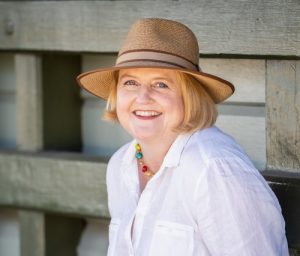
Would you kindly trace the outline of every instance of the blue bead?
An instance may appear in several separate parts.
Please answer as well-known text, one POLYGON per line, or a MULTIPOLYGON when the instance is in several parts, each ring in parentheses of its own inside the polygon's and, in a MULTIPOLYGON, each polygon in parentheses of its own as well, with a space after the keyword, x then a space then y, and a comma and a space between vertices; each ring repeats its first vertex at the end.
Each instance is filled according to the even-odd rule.
POLYGON ((141 152, 137 152, 136 154, 136 158, 139 159, 140 159, 144 156, 143 155, 141 152))

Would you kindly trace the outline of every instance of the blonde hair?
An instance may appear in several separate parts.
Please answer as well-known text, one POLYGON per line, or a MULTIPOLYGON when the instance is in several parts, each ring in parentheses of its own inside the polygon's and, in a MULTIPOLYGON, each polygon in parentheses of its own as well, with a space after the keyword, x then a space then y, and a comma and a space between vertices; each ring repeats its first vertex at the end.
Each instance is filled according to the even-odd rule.
MULTIPOLYGON (((178 85, 182 95, 183 104, 184 108, 184 117, 182 123, 174 129, 179 132, 191 132, 212 126, 215 122, 217 118, 218 113, 217 112, 216 106, 213 100, 198 80, 192 76, 188 74, 181 72, 176 72, 176 77, 178 85)), ((114 75, 115 80, 108 98, 105 112, 104 113, 103 119, 109 121, 114 121, 118 122, 118 119, 116 111, 117 91, 118 72, 114 75)))

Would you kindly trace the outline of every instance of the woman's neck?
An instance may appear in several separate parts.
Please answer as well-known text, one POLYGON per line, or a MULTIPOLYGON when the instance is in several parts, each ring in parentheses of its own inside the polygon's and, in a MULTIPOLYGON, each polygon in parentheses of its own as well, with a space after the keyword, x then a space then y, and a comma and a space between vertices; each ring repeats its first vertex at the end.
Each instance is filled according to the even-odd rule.
POLYGON ((143 156, 143 160, 146 165, 148 166, 151 171, 156 172, 159 170, 166 155, 169 149, 178 136, 178 133, 177 135, 169 138, 165 138, 162 140, 156 141, 150 140, 152 141, 142 140, 137 142, 140 144, 143 156))

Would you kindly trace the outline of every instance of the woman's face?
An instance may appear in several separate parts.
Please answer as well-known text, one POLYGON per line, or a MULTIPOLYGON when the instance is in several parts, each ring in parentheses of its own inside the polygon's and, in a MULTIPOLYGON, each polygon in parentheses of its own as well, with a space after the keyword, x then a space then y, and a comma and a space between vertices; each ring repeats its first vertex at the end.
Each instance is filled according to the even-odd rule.
POLYGON ((176 71, 156 69, 144 68, 142 69, 127 69, 119 71, 119 76, 117 88, 117 104, 116 109, 119 122, 130 134, 140 142, 150 140, 154 140, 175 139, 178 133, 174 131, 182 121, 184 116, 182 96, 178 85, 176 81, 176 71))

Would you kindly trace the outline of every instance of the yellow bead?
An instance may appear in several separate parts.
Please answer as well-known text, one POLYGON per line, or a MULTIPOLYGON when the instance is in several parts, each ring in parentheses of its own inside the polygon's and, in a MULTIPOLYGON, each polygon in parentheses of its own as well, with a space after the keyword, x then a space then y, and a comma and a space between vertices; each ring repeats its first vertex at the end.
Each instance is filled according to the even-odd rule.
POLYGON ((149 171, 148 171, 144 173, 147 177, 151 178, 154 174, 153 172, 149 171))
POLYGON ((135 147, 137 151, 140 151, 141 149, 140 145, 138 144, 136 144, 135 147))

